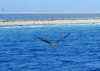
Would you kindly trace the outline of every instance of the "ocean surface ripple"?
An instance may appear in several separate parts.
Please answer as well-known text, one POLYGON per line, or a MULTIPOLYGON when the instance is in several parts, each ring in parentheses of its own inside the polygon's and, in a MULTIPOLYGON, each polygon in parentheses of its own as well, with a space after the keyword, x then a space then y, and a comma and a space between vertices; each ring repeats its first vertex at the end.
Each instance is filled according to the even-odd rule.
MULTIPOLYGON (((0 28, 0 71, 100 71, 100 26, 96 25, 84 25, 86 26, 80 25, 68 25, 65 24, 61 25, 40 25, 43 27, 36 27, 39 25, 30 25, 35 27, 29 27, 11 28, 4 28, 5 26, 2 26, 0 28), (34 35, 36 35, 46 39, 50 41, 54 42, 60 38, 64 36, 69 33, 71 33, 71 35, 67 38, 59 43, 58 46, 53 47, 46 43, 34 37, 34 35)), ((11 26, 7 26, 5 27, 13 27, 11 26)))

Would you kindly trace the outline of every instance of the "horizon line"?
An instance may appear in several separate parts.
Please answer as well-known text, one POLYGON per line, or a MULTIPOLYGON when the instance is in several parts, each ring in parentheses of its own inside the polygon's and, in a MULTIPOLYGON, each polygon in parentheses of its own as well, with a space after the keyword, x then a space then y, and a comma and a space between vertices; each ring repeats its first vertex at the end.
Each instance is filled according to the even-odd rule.
POLYGON ((96 12, 0 12, 0 14, 75 14, 80 13, 78 14, 83 13, 100 13, 100 11, 96 12))

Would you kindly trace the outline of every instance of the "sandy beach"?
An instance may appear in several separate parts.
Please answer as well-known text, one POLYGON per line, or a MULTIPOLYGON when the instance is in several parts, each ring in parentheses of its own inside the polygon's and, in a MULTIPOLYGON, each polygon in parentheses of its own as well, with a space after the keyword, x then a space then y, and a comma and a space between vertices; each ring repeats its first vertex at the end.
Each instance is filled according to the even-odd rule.
POLYGON ((23 25, 36 24, 62 24, 67 23, 65 24, 70 23, 96 23, 100 22, 100 18, 67 18, 65 19, 47 19, 33 20, 9 20, 11 21, 5 20, 0 20, 0 25, 23 25))

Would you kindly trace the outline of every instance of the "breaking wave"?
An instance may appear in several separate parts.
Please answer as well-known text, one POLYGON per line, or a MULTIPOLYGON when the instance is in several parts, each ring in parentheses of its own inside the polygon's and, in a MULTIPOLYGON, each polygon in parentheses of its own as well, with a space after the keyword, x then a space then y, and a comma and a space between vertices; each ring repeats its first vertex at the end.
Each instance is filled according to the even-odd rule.
POLYGON ((45 27, 54 27, 61 26, 65 26, 69 25, 73 26, 77 25, 75 26, 79 26, 82 25, 80 26, 91 25, 100 25, 100 23, 69 23, 67 24, 39 24, 27 25, 10 25, 0 26, 0 28, 32 28, 45 27))

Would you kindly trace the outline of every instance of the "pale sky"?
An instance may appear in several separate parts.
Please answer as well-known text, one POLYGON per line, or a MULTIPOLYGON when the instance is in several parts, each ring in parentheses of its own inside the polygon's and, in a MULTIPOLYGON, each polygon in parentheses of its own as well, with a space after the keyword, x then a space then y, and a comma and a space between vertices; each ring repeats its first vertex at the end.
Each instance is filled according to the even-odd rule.
POLYGON ((93 11, 91 12, 96 11, 100 11, 100 0, 0 0, 0 12, 4 11, 7 12, 73 12, 88 11, 93 11))

